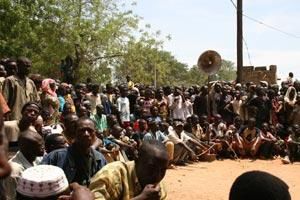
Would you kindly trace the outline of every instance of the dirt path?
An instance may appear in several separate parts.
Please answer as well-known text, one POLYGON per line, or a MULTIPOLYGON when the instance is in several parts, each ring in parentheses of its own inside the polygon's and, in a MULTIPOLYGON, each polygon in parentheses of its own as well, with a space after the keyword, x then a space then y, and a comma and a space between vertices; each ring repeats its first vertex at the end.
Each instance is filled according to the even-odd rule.
POLYGON ((289 186, 291 195, 293 200, 297 200, 300 199, 300 162, 292 165, 283 165, 280 160, 267 161, 259 160, 254 161, 246 160, 236 161, 226 160, 224 161, 216 161, 209 163, 202 162, 184 167, 179 167, 175 170, 168 170, 165 181, 168 192, 168 199, 173 200, 187 200, 191 199, 204 200, 227 200, 231 185, 236 178, 237 177, 244 172, 254 170, 266 171, 284 180, 289 186))

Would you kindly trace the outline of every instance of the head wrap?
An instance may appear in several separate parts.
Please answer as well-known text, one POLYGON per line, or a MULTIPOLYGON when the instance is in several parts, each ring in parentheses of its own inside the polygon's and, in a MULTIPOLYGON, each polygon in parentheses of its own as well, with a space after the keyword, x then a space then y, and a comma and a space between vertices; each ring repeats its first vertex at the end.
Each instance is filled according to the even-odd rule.
POLYGON ((44 79, 42 82, 42 91, 47 93, 51 95, 52 96, 56 97, 57 95, 55 91, 54 89, 54 91, 50 88, 50 84, 55 83, 55 80, 51 79, 44 79))

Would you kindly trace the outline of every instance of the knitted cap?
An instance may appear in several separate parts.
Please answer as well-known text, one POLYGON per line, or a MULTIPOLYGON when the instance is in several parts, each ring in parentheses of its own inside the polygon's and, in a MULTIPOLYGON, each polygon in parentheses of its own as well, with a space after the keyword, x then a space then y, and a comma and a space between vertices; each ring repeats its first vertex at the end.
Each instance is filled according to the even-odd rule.
POLYGON ((63 170, 58 167, 50 165, 39 165, 27 169, 23 172, 19 181, 17 185, 17 192, 22 195, 28 197, 34 197, 41 198, 53 196, 57 195, 61 193, 67 189, 69 185, 63 170))

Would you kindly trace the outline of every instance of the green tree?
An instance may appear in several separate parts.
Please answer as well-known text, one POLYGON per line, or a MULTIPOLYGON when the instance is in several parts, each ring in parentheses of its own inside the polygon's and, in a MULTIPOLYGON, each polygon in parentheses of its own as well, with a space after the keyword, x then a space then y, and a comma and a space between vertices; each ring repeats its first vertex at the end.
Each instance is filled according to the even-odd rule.
POLYGON ((132 39, 138 27, 139 17, 127 9, 128 5, 123 5, 121 1, 109 0, 30 0, 26 1, 12 0, 1 0, 0 16, 1 20, 0 27, 1 31, 0 36, 0 54, 3 56, 17 56, 24 55, 30 57, 33 61, 35 71, 42 73, 48 76, 57 76, 61 59, 63 59, 68 55, 73 57, 77 80, 86 75, 92 75, 97 72, 99 73, 99 68, 103 68, 102 73, 105 73, 108 78, 110 73, 109 66, 115 62, 115 58, 122 56, 126 49, 127 41, 132 39))
POLYGON ((170 52, 165 51, 160 48, 161 43, 156 40, 143 38, 138 41, 133 41, 129 42, 127 53, 122 57, 119 64, 116 68, 116 78, 124 82, 125 76, 130 74, 135 82, 143 83, 149 85, 154 85, 155 79, 155 73, 156 75, 156 82, 157 86, 170 85, 180 85, 186 83, 186 77, 188 69, 187 65, 179 62, 172 56, 170 52))
POLYGON ((232 81, 236 79, 236 67, 235 67, 233 62, 228 60, 222 60, 222 64, 221 69, 217 72, 219 80, 230 81, 232 81))

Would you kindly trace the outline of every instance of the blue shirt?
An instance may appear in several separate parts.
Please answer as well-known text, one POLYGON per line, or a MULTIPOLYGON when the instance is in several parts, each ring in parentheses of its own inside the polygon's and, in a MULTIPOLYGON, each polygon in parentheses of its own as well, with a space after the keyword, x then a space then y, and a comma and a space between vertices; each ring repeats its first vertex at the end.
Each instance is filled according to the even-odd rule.
POLYGON ((89 155, 86 155, 87 159, 85 158, 80 157, 73 147, 69 145, 69 147, 61 149, 56 150, 46 155, 43 159, 41 163, 41 164, 45 164, 57 166, 63 169, 64 172, 67 178, 69 183, 75 182, 74 181, 77 176, 82 174, 82 172, 79 168, 78 160, 83 160, 85 159, 90 161, 89 169, 87 171, 83 182, 78 184, 85 185, 89 185, 90 178, 100 170, 103 166, 107 164, 107 163, 103 155, 99 152, 91 148, 89 155))
POLYGON ((144 135, 143 139, 144 141, 149 140, 157 140, 161 142, 165 142, 167 139, 167 137, 160 131, 156 131, 155 134, 153 134, 149 132, 144 135))

